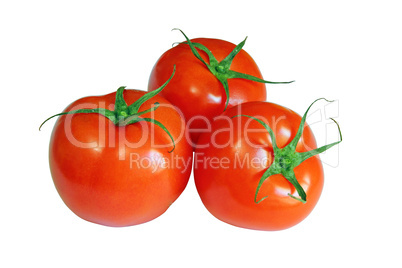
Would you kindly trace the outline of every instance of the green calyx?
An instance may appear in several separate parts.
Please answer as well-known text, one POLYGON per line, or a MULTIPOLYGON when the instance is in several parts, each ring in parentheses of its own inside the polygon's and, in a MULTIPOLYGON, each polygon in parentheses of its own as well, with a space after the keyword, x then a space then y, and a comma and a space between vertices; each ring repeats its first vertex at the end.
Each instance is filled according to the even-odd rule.
POLYGON ((136 123, 142 121, 149 122, 158 126, 167 133, 172 141, 173 145, 173 149, 169 153, 175 149, 175 143, 173 137, 168 130, 163 124, 156 120, 151 118, 143 118, 142 115, 154 111, 159 107, 159 103, 155 102, 151 108, 141 112, 139 110, 143 103, 150 99, 159 93, 170 81, 174 76, 176 67, 174 67, 172 74, 168 80, 160 87, 153 91, 148 92, 132 104, 128 106, 123 97, 123 93, 126 87, 121 87, 117 89, 114 110, 110 110, 103 108, 87 109, 83 109, 73 110, 68 112, 64 112, 56 114, 48 118, 40 125, 39 130, 46 122, 55 117, 70 114, 99 114, 104 116, 113 122, 117 126, 125 126, 136 123))
POLYGON ((187 40, 185 43, 189 45, 191 50, 195 57, 201 61, 209 70, 220 82, 223 86, 225 91, 226 96, 225 111, 229 103, 229 92, 228 79, 238 78, 243 79, 249 80, 262 83, 279 84, 287 84, 295 81, 283 82, 277 82, 267 81, 254 76, 230 70, 230 67, 234 58, 241 50, 245 44, 247 36, 243 41, 237 45, 231 53, 224 59, 220 62, 216 59, 210 50, 202 44, 196 43, 191 42, 189 38, 186 36, 182 30, 175 28, 172 30, 179 30, 187 40), (205 62, 196 49, 199 49, 207 54, 209 59, 209 63, 205 62))
POLYGON ((289 193, 289 196, 299 201, 304 203, 308 200, 305 191, 299 183, 294 172, 294 168, 298 166, 303 162, 309 158, 319 154, 338 144, 342 141, 342 136, 339 125, 335 120, 331 118, 337 125, 340 137, 339 141, 335 142, 307 152, 296 152, 296 146, 302 135, 307 114, 313 104, 319 100, 324 100, 332 102, 322 98, 316 100, 309 106, 302 119, 295 137, 288 145, 283 148, 278 148, 273 130, 264 122, 252 116, 244 115, 238 115, 231 117, 247 117, 252 119, 263 125, 268 132, 271 138, 274 155, 273 163, 270 166, 263 174, 258 184, 254 198, 255 203, 260 203, 269 196, 262 197, 261 199, 257 200, 258 193, 264 181, 269 177, 276 174, 281 174, 294 186, 298 193, 299 197, 294 196, 289 193))

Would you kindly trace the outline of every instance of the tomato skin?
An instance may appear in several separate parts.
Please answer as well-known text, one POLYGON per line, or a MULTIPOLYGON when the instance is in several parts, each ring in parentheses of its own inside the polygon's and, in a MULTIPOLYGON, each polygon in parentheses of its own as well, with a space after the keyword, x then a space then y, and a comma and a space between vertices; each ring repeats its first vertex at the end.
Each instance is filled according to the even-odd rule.
MULTIPOLYGON (((147 222, 161 215, 179 196, 186 186, 191 172, 191 164, 186 168, 176 165, 172 162, 170 166, 146 167, 153 158, 156 162, 158 157, 192 159, 192 148, 184 138, 178 139, 186 124, 175 109, 164 106, 171 104, 163 98, 158 95, 142 104, 140 111, 148 110, 156 101, 162 105, 153 112, 153 118, 162 123, 170 132, 177 142, 174 152, 167 153, 172 149, 172 145, 161 148, 154 146, 147 130, 154 129, 155 144, 171 144, 169 136, 162 130, 148 122, 140 122, 125 126, 116 126, 107 118, 98 114, 77 114, 60 116, 55 124, 50 141, 49 158, 52 177, 56 188, 63 201, 78 216, 88 221, 108 226, 128 226, 147 222), (149 160, 142 165, 140 160, 145 158, 149 160), (135 142, 141 141, 141 146, 134 146, 135 142), (81 148, 86 146, 90 148, 81 148)), ((116 93, 112 93, 104 96, 86 97, 73 102, 65 111, 74 110, 78 108, 90 108, 101 107, 109 109, 113 109, 116 93)), ((128 106, 147 92, 132 90, 125 90, 123 94, 128 106)))
MULTIPOLYGON (((298 166, 294 170, 297 179, 307 194, 307 200, 305 204, 288 196, 288 194, 297 195, 295 187, 281 175, 273 175, 264 182, 258 194, 257 201, 266 196, 268 197, 258 204, 254 200, 257 186, 262 176, 272 162, 273 156, 273 151, 269 135, 262 125, 246 117, 230 118, 234 116, 240 114, 263 118, 274 131, 278 147, 282 148, 289 144, 297 132, 301 119, 298 114, 282 106, 266 102, 251 102, 238 105, 228 110, 212 124, 212 132, 202 134, 199 139, 199 144, 195 151, 194 170, 194 177, 197 190, 203 203, 210 213, 224 222, 240 227, 259 230, 282 230, 293 226, 305 219, 314 208, 322 192, 324 177, 322 165, 318 156, 311 157, 298 166), (228 165, 214 166, 204 162, 207 158, 215 157, 219 159, 227 158, 228 165), (233 122, 232 133, 221 130, 230 128, 229 122, 233 122), (245 129, 259 130, 259 132, 248 132, 247 137, 244 133, 245 129), (250 161, 244 163, 242 168, 240 164, 248 156, 250 161), (261 164, 250 164, 251 159, 256 162, 261 164), (208 144, 217 144, 204 148, 208 144), (215 131, 221 131, 217 135, 215 131), (232 139, 233 143, 227 143, 232 139), (255 145, 260 145, 257 149, 255 145)), ((315 139, 310 128, 306 126, 296 149, 297 152, 308 151, 316 147, 315 139)))
MULTIPOLYGON (((226 95, 223 86, 201 61, 196 58, 191 51, 189 45, 181 43, 165 52, 157 61, 153 68, 149 80, 148 90, 152 90, 162 85, 170 75, 172 66, 176 64, 177 72, 175 76, 160 94, 173 104, 179 108, 187 120, 193 120, 189 126, 191 139, 194 144, 197 142, 199 136, 207 127, 207 122, 203 119, 196 119, 197 116, 201 116, 210 121, 224 111, 226 99, 226 95)), ((243 79, 228 79, 229 91, 229 101, 228 108, 244 102, 257 101, 262 101, 266 100, 266 87, 264 83, 260 83, 243 79)), ((256 63, 246 51, 241 50, 234 58, 230 69, 239 72, 251 75, 262 79, 262 76, 256 63)), ((207 38, 195 38, 190 41, 202 44, 211 51, 218 61, 222 61, 236 46, 231 43, 223 40, 207 38)), ((205 52, 198 50, 202 58, 207 62, 209 62, 208 58, 205 52)))

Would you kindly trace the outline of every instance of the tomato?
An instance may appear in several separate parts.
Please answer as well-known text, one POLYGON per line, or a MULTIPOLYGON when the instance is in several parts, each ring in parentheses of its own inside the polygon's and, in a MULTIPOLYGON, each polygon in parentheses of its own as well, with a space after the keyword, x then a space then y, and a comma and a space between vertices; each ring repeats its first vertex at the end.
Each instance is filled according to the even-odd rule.
POLYGON ((128 226, 147 222, 161 215, 179 196, 185 188, 191 172, 192 148, 182 136, 185 129, 185 122, 178 112, 166 99, 157 95, 146 101, 145 91, 131 90, 120 90, 116 93, 112 93, 102 96, 85 97, 75 101, 66 108, 65 112, 78 110, 82 113, 74 113, 60 116, 55 124, 50 142, 49 156, 51 173, 56 188, 63 201, 78 216, 88 221, 108 226, 128 226), (130 112, 130 104, 136 103, 139 110, 129 117, 125 117, 116 125, 112 114, 101 115, 92 109, 116 109, 118 99, 121 103, 120 111, 122 115, 130 112), (175 160, 180 158, 181 162, 175 160))
POLYGON ((267 102, 248 102, 229 109, 214 121, 210 132, 202 134, 199 139, 194 158, 194 177, 197 190, 205 207, 217 218, 227 223, 244 228, 262 230, 280 230, 288 228, 300 222, 309 215, 318 201, 323 188, 324 176, 322 164, 317 154, 333 146, 339 142, 317 148, 315 139, 311 129, 307 125, 303 128, 307 111, 303 118, 291 110, 282 106, 267 102))
POLYGON ((165 52, 155 63, 149 78, 149 90, 159 87, 170 76, 170 68, 174 63, 177 67, 177 74, 161 93, 166 99, 179 108, 187 120, 191 139, 194 147, 200 134, 207 131, 209 123, 214 117, 220 115, 225 109, 244 102, 257 101, 264 101, 266 97, 266 88, 264 83, 276 83, 263 80, 259 68, 251 56, 242 49, 245 40, 237 46, 227 41, 209 38, 197 38, 189 40, 183 33, 188 43, 181 43, 165 52))

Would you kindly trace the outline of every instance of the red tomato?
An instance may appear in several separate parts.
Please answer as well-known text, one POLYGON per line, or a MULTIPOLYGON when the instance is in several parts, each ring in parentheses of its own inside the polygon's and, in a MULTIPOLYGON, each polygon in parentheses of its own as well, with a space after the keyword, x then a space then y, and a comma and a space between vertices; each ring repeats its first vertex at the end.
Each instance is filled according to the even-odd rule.
MULTIPOLYGON (((227 110, 221 117, 217 117, 210 133, 205 133, 201 135, 195 152, 194 175, 196 186, 202 201, 207 209, 217 218, 227 223, 241 227, 260 230, 279 230, 288 228, 302 221, 314 208, 320 196, 323 187, 324 179, 323 169, 319 158, 316 154, 322 151, 323 147, 305 154, 301 153, 316 148, 316 143, 311 129, 307 126, 299 130, 301 137, 295 138, 301 123, 301 117, 294 112, 282 106, 265 102, 252 102, 242 104, 227 110), (262 124, 254 119, 259 119, 272 129, 273 137, 262 124), (277 148, 273 148, 272 141, 276 139, 277 148), (296 182, 290 183, 296 178, 296 182), (291 146, 295 147, 292 151, 291 146)), ((330 144, 327 149, 336 144, 330 144)))
MULTIPOLYGON (((175 149, 170 153, 173 147, 170 136, 159 126, 146 121, 125 125, 115 125, 110 119, 98 114, 72 114, 60 116, 54 127, 50 142, 50 168, 54 183, 58 192, 65 203, 76 215, 88 221, 109 226, 127 226, 147 222, 161 215, 179 196, 185 188, 191 172, 192 148, 182 136, 185 128, 185 123, 175 108, 161 96, 157 95, 141 104, 138 112, 140 113, 149 109, 153 110, 151 114, 152 118, 163 124, 170 133, 175 142, 175 149), (158 109, 153 109, 153 103, 159 103, 158 109)), ((100 108, 113 109, 116 96, 116 92, 103 96, 87 97, 77 100, 67 107, 65 111, 87 108, 88 109, 100 108)), ((125 90, 123 96, 128 105, 143 97, 146 92, 135 90, 125 90)))
MULTIPOLYGON (((158 60, 154 66, 149 79, 149 90, 159 87, 169 77, 173 63, 177 66, 177 73, 170 83, 160 94, 180 109, 188 122, 189 132, 194 146, 198 139, 199 135, 207 130, 208 122, 216 116, 221 114, 225 109, 227 99, 223 85, 210 71, 207 66, 200 61, 193 53, 189 45, 182 43, 165 52, 158 60)), ((264 101, 266 98, 266 88, 264 83, 257 82, 244 79, 228 79, 229 97, 228 108, 244 102, 255 101, 264 101)), ((211 51, 219 63, 223 60, 235 49, 236 45, 223 40, 207 38, 198 38, 190 40, 191 42, 201 44, 211 51)), ((263 78, 257 65, 248 53, 244 50, 240 50, 233 60, 230 66, 230 70, 251 75, 261 79, 263 78)), ((197 49, 201 57, 206 63, 210 63, 209 57, 204 51, 197 49)))

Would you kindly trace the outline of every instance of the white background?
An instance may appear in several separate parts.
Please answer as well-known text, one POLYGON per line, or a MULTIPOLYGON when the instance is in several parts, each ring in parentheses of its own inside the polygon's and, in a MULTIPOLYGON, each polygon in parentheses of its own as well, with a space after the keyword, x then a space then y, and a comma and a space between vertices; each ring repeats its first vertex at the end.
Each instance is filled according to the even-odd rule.
MULTIPOLYGON (((402 64, 401 19, 398 1, 196 1, 3 1, 0 5, 0 54, 1 118, 0 251, 0 267, 142 267, 340 267, 365 266, 400 267, 402 197, 400 103, 402 64), (78 97, 109 93, 124 85, 129 88, 146 89, 151 68, 161 54, 175 42, 185 40, 173 27, 182 28, 190 38, 201 37, 219 38, 238 43, 248 36, 244 49, 255 59, 266 79, 276 81, 296 80, 294 84, 267 86, 268 99, 302 113, 315 98, 322 97, 338 100, 338 109, 335 113, 342 129, 344 140, 338 148, 333 148, 324 155, 325 184, 322 196, 316 208, 306 220, 291 229, 277 232, 252 231, 231 226, 217 220, 204 208, 196 192, 192 176, 185 191, 164 215, 144 225, 122 228, 109 228, 87 222, 74 215, 64 204, 54 188, 48 166, 48 143, 54 121, 49 122, 39 133, 38 126, 47 117, 60 111, 78 97)), ((326 139, 317 138, 320 146, 326 139)))

